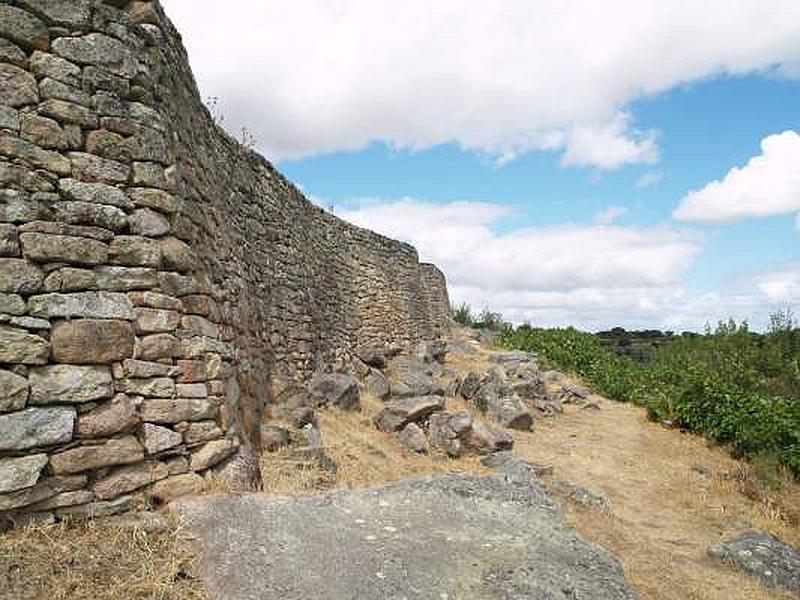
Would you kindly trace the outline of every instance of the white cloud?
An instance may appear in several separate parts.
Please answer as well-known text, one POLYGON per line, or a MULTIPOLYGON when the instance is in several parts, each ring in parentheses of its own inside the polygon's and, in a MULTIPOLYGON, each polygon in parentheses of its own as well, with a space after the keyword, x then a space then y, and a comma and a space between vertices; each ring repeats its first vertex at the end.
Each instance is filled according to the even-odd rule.
POLYGON ((726 222, 747 218, 793 213, 800 210, 800 136, 792 130, 766 137, 761 141, 761 154, 752 157, 744 167, 731 169, 722 180, 712 181, 701 189, 688 193, 674 213, 675 218, 688 221, 726 222))
POLYGON ((662 174, 659 172, 649 172, 645 173, 638 178, 636 183, 636 187, 640 189, 644 189, 658 185, 662 179, 662 174))
POLYGON ((561 158, 561 165, 566 166, 593 166, 603 169, 615 169, 628 164, 643 163, 654 163, 659 159, 654 132, 631 132, 629 115, 621 113, 607 123, 574 127, 568 136, 564 153, 561 158))
POLYGON ((528 0, 493 0, 477 3, 460 0, 292 0, 231 0, 225 3, 205 2, 201 11, 196 0, 162 0, 182 32, 203 94, 219 97, 226 124, 234 133, 246 124, 270 158, 293 158, 321 153, 360 149, 373 140, 413 150, 450 142, 506 161, 531 150, 545 149, 562 152, 563 164, 614 168, 637 162, 653 162, 658 156, 652 133, 635 131, 624 110, 635 99, 715 75, 766 72, 786 76, 797 75, 800 58, 800 3, 795 0, 708 0, 700 3, 695 0, 550 0, 533 3, 528 0))
POLYGON ((595 215, 595 223, 598 225, 610 225, 620 217, 628 213, 628 209, 620 206, 609 206, 595 215))
POLYGON ((771 301, 775 303, 795 303, 800 302, 800 262, 790 262, 778 266, 757 275, 754 279, 759 290, 771 301))

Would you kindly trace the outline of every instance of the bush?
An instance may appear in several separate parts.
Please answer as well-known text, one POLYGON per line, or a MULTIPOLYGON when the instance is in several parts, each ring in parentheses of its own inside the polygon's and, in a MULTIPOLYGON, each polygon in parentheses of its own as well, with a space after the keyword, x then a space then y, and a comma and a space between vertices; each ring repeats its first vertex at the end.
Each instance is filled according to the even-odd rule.
POLYGON ((604 347, 597 336, 574 329, 539 329, 523 326, 505 331, 499 340, 504 347, 535 351, 545 363, 578 374, 590 385, 610 398, 644 405, 652 419, 671 422, 686 430, 704 434, 729 446, 738 457, 757 458, 761 464, 778 463, 800 476, 800 352, 800 336, 789 311, 773 317, 771 330, 765 335, 752 334, 746 323, 724 322, 702 336, 682 336, 674 338, 659 349, 649 363, 636 362, 604 347))

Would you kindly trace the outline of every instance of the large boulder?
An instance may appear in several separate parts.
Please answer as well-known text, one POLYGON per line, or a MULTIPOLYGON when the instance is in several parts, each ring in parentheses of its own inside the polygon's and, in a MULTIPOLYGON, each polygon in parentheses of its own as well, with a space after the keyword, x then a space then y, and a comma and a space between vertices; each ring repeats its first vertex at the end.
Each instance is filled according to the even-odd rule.
POLYGON ((400 356, 390 361, 387 371, 387 377, 390 385, 391 395, 399 398, 429 395, 440 389, 436 385, 433 378, 433 370, 430 365, 416 358, 407 356, 400 356))
POLYGON ((213 595, 235 598, 510 598, 633 600, 637 597, 617 560, 598 546, 584 541, 565 523, 558 507, 536 481, 513 483, 502 477, 453 474, 400 481, 378 487, 291 498, 272 498, 262 495, 222 495, 182 499, 174 505, 189 533, 199 537, 204 549, 202 578, 213 595), (265 549, 280 548, 280 561, 275 554, 265 549))
POLYGON ((398 437, 405 446, 414 452, 419 453, 426 453, 428 449, 428 443, 425 432, 417 423, 409 423, 398 433, 398 437))
POLYGON ((389 382, 385 375, 380 371, 371 367, 363 382, 364 389, 367 393, 376 398, 383 401, 388 400, 391 395, 391 391, 389 382))
POLYGON ((440 396, 429 395, 416 397, 399 399, 388 403, 384 409, 374 417, 375 426, 382 431, 388 432, 399 431, 409 423, 421 421, 433 413, 444 409, 444 399, 440 396))

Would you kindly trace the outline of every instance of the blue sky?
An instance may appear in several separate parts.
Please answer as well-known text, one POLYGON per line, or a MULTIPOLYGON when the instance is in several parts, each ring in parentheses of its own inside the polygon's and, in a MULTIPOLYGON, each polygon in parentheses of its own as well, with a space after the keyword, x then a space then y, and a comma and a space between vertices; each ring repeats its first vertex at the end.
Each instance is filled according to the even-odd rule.
POLYGON ((697 7, 688 2, 614 0, 599 9, 591 2, 539 2, 496 0, 477 12, 458 0, 443 0, 433 9, 427 2, 301 0, 289 6, 270 1, 230 0, 240 10, 236 24, 223 12, 198 13, 189 0, 165 0, 165 7, 183 34, 202 94, 217 97, 226 128, 235 136, 243 124, 257 138, 257 147, 313 200, 349 221, 415 243, 423 259, 438 263, 447 275, 453 301, 499 310, 515 321, 596 329, 614 326, 698 329, 706 322, 733 316, 762 326, 770 311, 800 302, 800 127, 800 2, 740 0, 697 7))

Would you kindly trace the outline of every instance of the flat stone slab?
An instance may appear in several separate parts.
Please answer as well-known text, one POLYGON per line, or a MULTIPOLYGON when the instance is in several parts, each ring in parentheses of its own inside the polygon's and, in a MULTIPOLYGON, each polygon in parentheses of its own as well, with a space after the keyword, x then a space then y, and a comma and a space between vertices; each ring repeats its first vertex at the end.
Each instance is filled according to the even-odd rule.
POLYGON ((800 597, 800 550, 786 544, 769 534, 757 531, 749 531, 723 543, 709 548, 709 555, 729 563, 748 574, 756 577, 764 584, 770 587, 792 591, 800 597))
POLYGON ((524 598, 558 600, 593 598, 608 600, 637 598, 616 559, 598 547, 586 542, 564 524, 560 511, 537 482, 510 483, 501 476, 454 474, 405 480, 374 488, 291 498, 276 498, 259 494, 182 499, 172 505, 204 546, 203 576, 211 597, 226 599, 346 599, 369 598, 391 599, 524 598))

